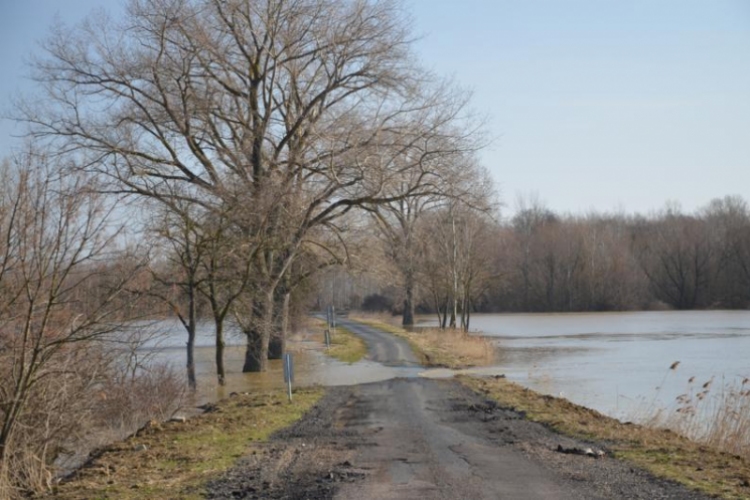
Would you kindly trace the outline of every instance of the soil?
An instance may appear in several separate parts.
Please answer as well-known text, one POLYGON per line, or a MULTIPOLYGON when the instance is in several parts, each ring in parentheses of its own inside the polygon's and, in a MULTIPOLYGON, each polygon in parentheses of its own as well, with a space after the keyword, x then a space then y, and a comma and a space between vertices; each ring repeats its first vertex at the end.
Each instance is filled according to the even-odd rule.
MULTIPOLYGON (((659 479, 607 455, 606 446, 565 437, 539 424, 526 420, 523 414, 497 405, 453 380, 436 380, 414 377, 353 386, 330 388, 325 396, 306 416, 291 427, 278 433, 239 462, 221 478, 207 485, 207 497, 217 499, 421 499, 684 499, 689 500, 710 498, 674 483, 659 479)), ((413 359, 401 343, 390 345, 390 335, 368 328, 363 336, 380 362, 413 364, 413 359)), ((363 329, 349 328, 362 335, 363 329)))

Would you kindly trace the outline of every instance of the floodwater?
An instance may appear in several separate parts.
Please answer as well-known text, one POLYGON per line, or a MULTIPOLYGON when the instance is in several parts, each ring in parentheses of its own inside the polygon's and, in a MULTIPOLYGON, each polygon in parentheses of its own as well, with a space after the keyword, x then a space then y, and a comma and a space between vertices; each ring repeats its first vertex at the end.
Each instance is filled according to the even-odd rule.
MULTIPOLYGON (((711 386, 714 393, 729 385, 738 386, 744 377, 750 376, 750 311, 671 311, 653 312, 537 314, 498 314, 476 315, 471 318, 471 329, 496 340, 498 347, 498 366, 476 372, 503 373, 510 379, 539 392, 559 396, 623 420, 643 420, 659 409, 675 410, 677 396, 687 393, 697 393, 705 382, 713 380, 711 386), (678 360, 679 364, 673 371, 669 367, 678 360), (687 381, 694 376, 692 384, 687 381)), ((432 318, 424 318, 428 327, 432 318)))
MULTIPOLYGON (((212 322, 199 323, 196 338, 195 356, 197 391, 188 403, 192 407, 224 398, 233 392, 247 392, 285 387, 281 360, 271 360, 269 370, 264 373, 242 373, 244 358, 244 335, 230 325, 226 330, 225 368, 226 372, 226 386, 218 385, 215 366, 214 331, 212 322)), ((296 337, 288 346, 293 356, 295 387, 315 385, 332 386, 376 382, 398 377, 412 377, 420 375, 425 369, 418 367, 391 367, 365 360, 353 364, 343 363, 325 355, 322 343, 304 334, 296 337)), ((148 338, 140 352, 142 356, 148 356, 154 361, 166 362, 175 369, 185 371, 186 353, 185 345, 187 338, 185 330, 178 321, 165 320, 138 326, 148 338)))
MULTIPOLYGON (((700 390, 701 385, 710 380, 715 394, 723 386, 739 383, 750 374, 750 311, 707 311, 657 312, 474 315, 471 329, 496 340, 498 351, 497 366, 467 371, 480 374, 504 374, 510 379, 536 391, 562 397, 622 420, 641 421, 660 409, 673 410, 679 395, 700 390), (679 364, 673 371, 669 367, 678 360, 679 364)), ((226 397, 231 393, 284 387, 281 361, 271 361, 268 373, 242 374, 244 336, 235 329, 228 327, 226 353, 227 385, 221 387, 216 382, 212 323, 200 324, 195 350, 198 390, 191 403, 197 405, 226 397)), ((451 377, 451 370, 390 367, 366 360, 350 365, 325 356, 319 339, 301 336, 289 345, 294 355, 295 386, 322 385, 347 385, 380 381, 396 377, 451 377)), ((186 333, 177 321, 160 321, 146 328, 152 334, 141 353, 167 362, 178 370, 184 370, 186 333)), ((420 324, 428 326, 435 319, 425 316, 420 324)))

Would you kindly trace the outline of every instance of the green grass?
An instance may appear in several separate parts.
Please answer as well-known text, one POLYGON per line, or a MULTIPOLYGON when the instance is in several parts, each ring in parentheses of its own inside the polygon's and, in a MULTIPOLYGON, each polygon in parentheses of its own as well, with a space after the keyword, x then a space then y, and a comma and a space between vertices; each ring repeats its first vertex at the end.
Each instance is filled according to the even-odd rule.
POLYGON ((287 402, 284 391, 277 391, 232 397, 217 404, 216 410, 180 423, 167 423, 154 426, 122 442, 111 445, 91 466, 81 470, 73 480, 57 486, 48 498, 70 499, 114 499, 143 500, 157 498, 174 498, 195 499, 202 498, 203 484, 217 477, 233 465, 237 459, 251 451, 253 443, 266 440, 274 432, 290 425, 303 416, 324 395, 321 388, 297 389, 292 403, 287 402), (145 444, 148 450, 135 452, 134 447, 145 444))
POLYGON ((365 342, 360 338, 344 327, 337 326, 335 332, 332 336, 331 341, 331 345, 327 353, 332 357, 346 363, 352 364, 362 359, 367 353, 367 348, 365 342))
MULTIPOLYGON (((344 327, 337 326, 334 333, 331 336, 331 347, 324 350, 326 354, 340 361, 351 364, 361 360, 367 353, 367 348, 365 342, 360 338, 344 327)), ((326 321, 318 319, 313 319, 309 325, 309 330, 313 338, 324 344, 325 340, 324 332, 327 326, 326 321)))

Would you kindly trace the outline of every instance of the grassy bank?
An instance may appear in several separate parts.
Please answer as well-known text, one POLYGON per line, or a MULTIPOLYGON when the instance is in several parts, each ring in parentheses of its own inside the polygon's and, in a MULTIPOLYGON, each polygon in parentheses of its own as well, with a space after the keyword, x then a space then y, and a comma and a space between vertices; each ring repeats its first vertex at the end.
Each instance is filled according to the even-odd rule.
POLYGON ((352 315, 351 318, 389 332, 406 339, 417 356, 425 366, 457 369, 490 365, 494 360, 494 347, 491 342, 481 336, 473 336, 459 330, 425 329, 419 332, 409 332, 389 321, 389 318, 377 315, 352 315))
MULTIPOLYGON (((340 361, 351 364, 361 360, 367 353, 367 348, 364 341, 344 327, 337 326, 331 337, 331 347, 325 350, 326 354, 340 361)), ((309 328, 314 338, 324 344, 324 331, 326 328, 326 321, 316 319, 311 321, 309 328)))
POLYGON ((195 499, 202 498, 203 485, 232 466, 237 459, 251 451, 253 442, 265 440, 274 432, 290 425, 304 415, 322 396, 323 390, 318 388, 296 390, 293 403, 287 402, 285 393, 281 391, 233 396, 210 407, 206 413, 183 422, 170 422, 148 426, 127 440, 116 443, 102 450, 89 466, 82 469, 70 480, 59 485, 45 498, 68 499, 86 499, 103 498, 137 500, 160 498, 174 498, 195 499))

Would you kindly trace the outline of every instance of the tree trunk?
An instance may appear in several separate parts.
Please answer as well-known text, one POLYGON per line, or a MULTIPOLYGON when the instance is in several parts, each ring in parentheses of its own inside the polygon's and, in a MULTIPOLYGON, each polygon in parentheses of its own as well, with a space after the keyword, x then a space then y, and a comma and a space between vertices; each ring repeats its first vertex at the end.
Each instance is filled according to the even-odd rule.
POLYGON ((264 353, 262 342, 262 336, 258 328, 253 331, 245 330, 247 341, 244 364, 243 365, 243 373, 254 372, 264 372, 267 368, 267 348, 264 353))
POLYGON ((436 292, 433 295, 435 307, 438 319, 438 326, 439 328, 442 324, 442 317, 440 304, 439 297, 436 292))
POLYGON ((406 273, 405 280, 405 293, 403 317, 402 326, 414 326, 414 289, 415 285, 413 272, 410 271, 406 273))
POLYGON ((224 386, 226 383, 224 359, 225 342, 223 332, 223 321, 220 317, 215 317, 216 350, 215 357, 218 381, 219 385, 224 386))
POLYGON ((291 292, 284 292, 280 302, 276 308, 275 315, 274 330, 271 337, 269 345, 269 359, 281 359, 286 351, 286 340, 288 336, 289 312, 289 307, 291 292))
POLYGON ((273 291, 265 292, 265 297, 256 303, 253 309, 251 324, 243 330, 247 337, 247 342, 243 373, 254 372, 266 372, 268 368, 268 361, 270 337, 273 320, 273 311, 274 295, 273 291))
POLYGON ((453 298, 453 306, 451 309, 449 328, 454 329, 456 328, 457 314, 457 299, 453 298))
POLYGON ((193 324, 189 330, 188 334, 187 351, 187 366, 186 364, 187 371, 188 383, 191 390, 195 390, 197 387, 197 383, 195 369, 194 353, 195 337, 195 328, 193 324))
POLYGON ((466 301, 465 320, 465 331, 469 333, 470 321, 471 301, 468 297, 466 301))
POLYGON ((190 389, 195 390, 197 387, 197 382, 195 370, 194 350, 197 324, 195 289, 191 282, 188 292, 189 301, 188 310, 188 318, 187 331, 188 335, 187 350, 187 371, 188 381, 190 389))
POLYGON ((446 300, 444 309, 443 314, 443 318, 441 327, 444 331, 447 327, 448 313, 450 300, 449 296, 446 296, 446 300))

